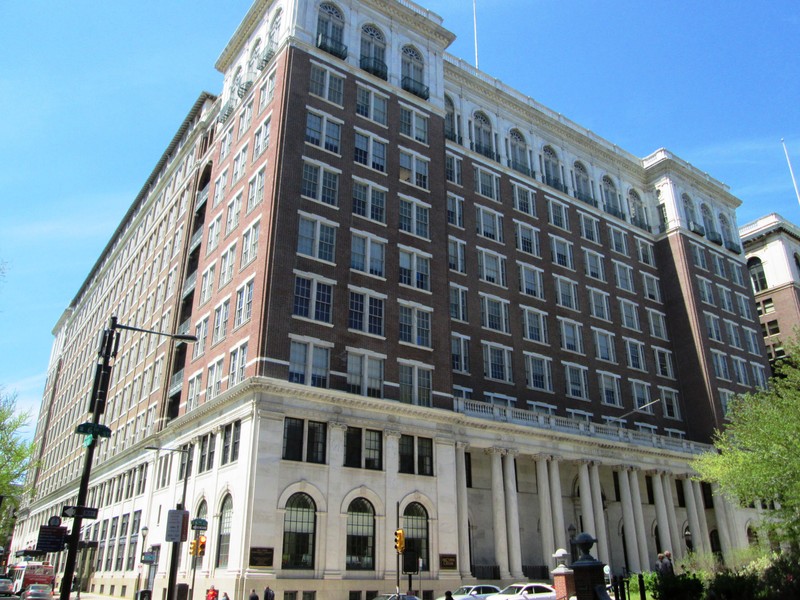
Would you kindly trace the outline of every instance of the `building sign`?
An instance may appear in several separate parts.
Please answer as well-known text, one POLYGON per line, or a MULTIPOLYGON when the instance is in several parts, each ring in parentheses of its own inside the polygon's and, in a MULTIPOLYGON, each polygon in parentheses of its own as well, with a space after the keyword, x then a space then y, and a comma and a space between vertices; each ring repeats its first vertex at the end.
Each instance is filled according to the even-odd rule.
POLYGON ((274 559, 274 548, 268 547, 250 547, 250 553, 249 566, 254 567, 272 567, 274 559))
POLYGON ((453 570, 457 569, 457 556, 454 554, 439 554, 439 563, 440 569, 445 570, 453 570))

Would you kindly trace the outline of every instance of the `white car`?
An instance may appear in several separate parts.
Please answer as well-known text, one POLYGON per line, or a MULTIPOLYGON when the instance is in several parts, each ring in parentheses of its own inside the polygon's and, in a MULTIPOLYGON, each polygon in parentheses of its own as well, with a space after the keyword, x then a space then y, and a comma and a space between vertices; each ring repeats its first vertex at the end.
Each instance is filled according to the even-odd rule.
POLYGON ((537 583, 517 583, 508 586, 499 593, 488 596, 487 600, 556 600, 556 589, 549 585, 537 583))
MULTIPOLYGON (((458 588, 452 592, 452 596, 453 600, 482 600, 491 595, 499 593, 500 589, 493 585, 479 584, 477 585, 466 585, 458 588)), ((441 596, 436 600, 445 600, 445 596, 441 596)))
POLYGON ((405 594, 396 594, 392 593, 390 594, 381 594, 373 598, 373 600, 420 600, 419 598, 413 595, 405 594))

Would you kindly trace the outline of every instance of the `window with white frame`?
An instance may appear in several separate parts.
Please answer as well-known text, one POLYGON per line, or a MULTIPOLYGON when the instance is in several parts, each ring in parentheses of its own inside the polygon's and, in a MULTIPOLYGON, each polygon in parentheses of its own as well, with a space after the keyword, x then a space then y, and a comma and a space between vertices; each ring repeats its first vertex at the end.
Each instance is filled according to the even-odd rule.
POLYGON ((398 307, 399 321, 399 332, 398 337, 401 342, 421 347, 428 348, 432 347, 431 338, 431 323, 432 309, 412 303, 401 302, 398 307))
POLYGON ((202 273, 201 279, 199 299, 199 303, 202 304, 210 299, 213 292, 215 281, 215 274, 216 264, 212 264, 202 273))
POLYGON ((720 305, 723 310, 730 313, 734 313, 735 311, 732 291, 725 286, 717 285, 718 294, 720 301, 720 305))
POLYGON ((578 289, 578 285, 575 281, 556 275, 554 278, 556 293, 557 305, 574 310, 579 310, 578 289))
POLYGON ((463 229, 464 225, 464 198, 448 193, 447 200, 447 223, 463 229))
POLYGON ((500 191, 500 176, 481 167, 477 166, 474 169, 475 192, 483 196, 499 202, 501 198, 500 191))
POLYGON ((551 416, 555 415, 557 407, 554 405, 538 401, 529 401, 527 402, 528 406, 528 410, 538 414, 544 415, 551 416))
POLYGON ((253 313, 253 287, 254 283, 252 279, 236 290, 236 312, 233 317, 233 326, 238 327, 249 321, 253 313))
POLYGON ((580 213, 581 227, 581 232, 582 238, 598 244, 601 242, 600 237, 600 225, 599 220, 585 213, 580 213))
POLYGON ((651 266, 655 266, 654 249, 651 243, 639 238, 636 238, 639 260, 644 264, 651 266))
POLYGON ((615 252, 628 256, 627 239, 625 232, 623 230, 613 227, 609 227, 609 234, 611 245, 611 249, 615 252))
POLYGON ((724 389, 719 389, 720 404, 722 409, 723 415, 727 416, 728 411, 731 403, 735 395, 732 391, 724 389))
POLYGON ((349 295, 348 329, 377 336, 384 336, 384 316, 386 295, 369 290, 350 286, 349 295))
POLYGON ((565 239, 551 235, 550 237, 551 247, 551 255, 553 262, 561 266, 574 270, 574 266, 573 245, 565 239))
POLYGON ((564 230, 569 231, 569 223, 567 206, 563 203, 548 199, 548 220, 550 224, 564 230))
POLYGON ((599 360, 612 363, 616 363, 616 357, 614 341, 615 335, 611 332, 600 329, 592 328, 593 332, 595 351, 595 357, 599 360))
POLYGON ((430 220, 430 205, 419 200, 409 197, 399 196, 399 228, 400 230, 425 239, 430 239, 430 232, 429 228, 430 220))
POLYGON ((276 71, 273 70, 268 76, 260 88, 259 107, 259 112, 261 112, 273 98, 274 94, 276 79, 276 71))
POLYGON ((632 369, 644 371, 646 369, 644 347, 644 343, 630 338, 623 338, 626 350, 627 362, 627 366, 632 369))
POLYGON ((451 334, 451 367, 454 372, 469 374, 469 336, 456 333, 451 334))
POLYGON ((622 406, 620 386, 620 376, 609 372, 598 371, 598 381, 601 397, 601 402, 604 404, 618 407, 622 406))
POLYGON ((592 250, 584 249, 585 274, 594 279, 601 281, 605 281, 604 265, 603 260, 603 255, 600 254, 592 250))
POLYGON ((377 398, 383 398, 383 387, 386 356, 365 351, 347 348, 347 392, 377 398))
POLYGON ((484 375, 486 378, 507 383, 513 383, 512 367, 512 348, 491 342, 482 342, 483 353, 484 375))
POLYGON ((310 94, 324 99, 338 106, 343 106, 343 99, 344 77, 320 64, 312 63, 309 85, 309 90, 310 94))
POLYGON ((313 274, 295 272, 295 279, 293 309, 293 316, 325 323, 332 323, 333 281, 313 274))
POLYGON ((697 280, 698 288, 701 301, 707 304, 711 305, 715 304, 714 300, 713 287, 711 281, 701 277, 698 277, 697 280))
POLYGON ((457 185, 462 185, 463 167, 463 161, 461 158, 447 152, 445 163, 445 170, 446 180, 457 185))
POLYGON ((519 271, 519 288, 521 293, 540 299, 544 299, 543 270, 524 263, 518 263, 519 271))
POLYGON ((214 321, 212 337, 212 345, 224 339, 227 334, 228 323, 230 308, 230 300, 227 299, 214 309, 214 321))
POLYGON ((553 392, 552 365, 552 359, 543 355, 526 352, 524 354, 526 373, 526 383, 529 388, 541 391, 549 392, 553 392))
POLYGON ((590 314, 594 317, 607 321, 611 321, 610 294, 601 290, 594 288, 586 288, 588 293, 589 298, 590 314))
POLYGON ((741 385, 750 385, 748 374, 747 362, 743 359, 739 357, 731 357, 731 363, 735 381, 741 385))
POLYGON ((384 277, 385 271, 385 255, 387 240, 373 235, 369 233, 356 230, 351 230, 352 235, 351 240, 351 256, 350 267, 354 270, 377 277, 384 277))
POLYGON ((506 285, 506 257, 490 250, 477 248, 478 268, 479 278, 483 281, 505 287, 506 285))
POLYGON ((766 389, 768 384, 765 366, 761 364, 755 363, 751 363, 752 372, 754 384, 757 388, 766 389))
POLYGON ((584 351, 582 335, 582 325, 578 322, 560 317, 558 318, 561 335, 561 348, 568 351, 583 354, 584 351))
POLYGON ((724 320, 728 341, 732 347, 740 349, 744 349, 740 332, 739 324, 729 320, 724 320))
POLYGON ((356 114, 363 117, 385 126, 388 122, 388 98, 382 94, 359 84, 357 87, 356 106, 356 114))
POLYGON ((199 405, 199 400, 201 393, 203 390, 202 377, 202 373, 197 373, 197 374, 189 378, 187 385, 187 391, 186 412, 193 410, 199 405))
POLYGON ((240 267, 244 267, 252 262, 256 257, 257 253, 260 225, 260 221, 257 221, 245 230, 242 237, 242 244, 241 263, 240 267))
POLYGON ((499 212, 476 204, 476 231, 479 236, 500 242, 504 242, 503 233, 503 215, 499 212))
POLYGON ((386 163, 388 142, 385 140, 365 131, 356 130, 354 140, 355 144, 354 149, 354 161, 358 163, 380 172, 386 172, 386 163))
POLYGON ((247 358, 248 342, 245 341, 230 351, 229 360, 228 388, 233 387, 244 380, 247 358))
POLYGON ((226 226, 225 231, 226 235, 230 233, 238 226, 240 217, 242 200, 242 193, 238 193, 228 204, 226 216, 226 226))
POLYGON ((216 207, 223 199, 225 195, 227 186, 228 173, 227 168, 215 181, 214 192, 212 204, 212 208, 216 207))
POLYGON ((751 306, 751 302, 749 298, 744 294, 736 293, 739 315, 747 320, 753 320, 753 312, 751 306))
POLYGON ((408 286, 421 290, 430 291, 430 263, 431 255, 416 249, 401 246, 399 250, 399 282, 401 285, 408 286))
POLYGON ((432 368, 427 365, 406 361, 398 361, 399 377, 399 398, 400 402, 428 407, 431 406, 432 392, 432 368))
POLYGON ((231 184, 232 185, 236 182, 243 176, 247 166, 248 146, 244 145, 236 155, 233 161, 231 184))
POLYGON ((758 342, 759 338, 759 334, 754 329, 748 328, 743 326, 742 328, 744 335, 745 346, 748 352, 752 354, 759 354, 759 346, 758 342))
POLYGON ((297 253, 302 255, 332 263, 335 261, 336 234, 337 223, 309 213, 299 212, 299 217, 297 253))
POLYGON ((220 136, 220 157, 219 155, 220 162, 224 160, 228 155, 232 146, 233 136, 233 126, 232 126, 220 136))
POLYGON ((663 413, 666 418, 681 420, 681 416, 678 398, 678 391, 670 388, 659 387, 659 393, 662 401, 663 413))
POLYGON ((468 322, 467 303, 467 288, 453 284, 450 284, 450 317, 454 320, 465 322, 468 322))
POLYGON ((264 194, 265 171, 262 167, 254 177, 249 180, 248 187, 247 210, 248 213, 263 200, 264 194))
POLYGON ((622 323, 623 327, 634 330, 640 331, 639 317, 638 312, 638 307, 634 302, 624 299, 619 299, 620 312, 622 319, 622 323))
POLYGON ((726 355, 723 352, 712 350, 711 355, 714 372, 717 378, 730 381, 730 374, 726 355))
POLYGON ((716 253, 712 253, 712 260, 714 272, 718 277, 725 279, 727 276, 726 262, 725 258, 720 255, 716 253))
POLYGON ((220 213, 216 218, 212 219, 208 226, 207 244, 206 251, 206 255, 210 254, 215 249, 219 243, 221 231, 221 222, 222 216, 220 213))
POLYGON ((548 343, 547 313, 533 308, 522 306, 523 326, 523 336, 525 340, 546 344, 548 343))
POLYGON ((386 205, 387 189, 370 182, 361 180, 354 179, 353 183, 352 202, 352 210, 353 214, 382 224, 386 224, 386 205))
POLYGON ((642 273, 642 277, 645 297, 656 302, 662 303, 659 279, 648 273, 642 273))
POLYGON ((690 243, 690 247, 694 265, 699 268, 704 270, 708 270, 708 266, 705 251, 700 245, 694 243, 690 243))
POLYGON ((332 206, 338 206, 338 201, 339 181, 340 173, 321 163, 312 162, 307 159, 303 161, 302 175, 301 194, 305 197, 332 206))
POLYGON ((633 271, 632 267, 623 263, 613 260, 616 286, 620 289, 634 293, 633 271))
POLYGON ((262 123, 256 131, 254 137, 253 155, 252 160, 256 160, 269 146, 271 125, 271 118, 267 117, 262 123))
POLYGON ((466 261, 465 257, 466 251, 466 243, 463 241, 451 236, 448 239, 448 265, 451 270, 461 273, 466 273, 466 261))
POLYGON ((206 341, 209 333, 209 317, 207 315, 196 323, 195 330, 195 337, 198 339, 193 348, 193 358, 196 358, 204 354, 206 341))
POLYGON ((539 257, 541 256, 541 252, 539 238, 539 230, 529 224, 521 222, 515 220, 515 235, 516 247, 519 251, 539 257))
POLYGON ((319 113, 311 110, 307 110, 306 119, 305 142, 324 149, 335 154, 340 154, 341 144, 342 121, 324 113, 319 113))
POLYGON ((223 375, 223 366, 224 358, 219 358, 218 360, 208 366, 207 371, 206 401, 209 401, 218 395, 221 391, 223 375))
POLYGON ((241 139, 247 131, 252 123, 253 107, 253 102, 251 99, 244 107, 239 116, 238 123, 237 139, 241 139))
POLYGON ((510 334, 509 301, 482 293, 480 293, 481 309, 481 326, 485 328, 510 334))
POLYGON ((304 384, 327 389, 329 380, 329 370, 330 352, 333 344, 317 340, 297 337, 292 339, 290 345, 289 382, 304 384))
POLYGON ((720 325, 719 317, 710 313, 703 313, 703 317, 705 318, 706 326, 706 335, 712 340, 716 342, 722 342, 722 329, 720 325))
POLYGON ((741 265, 730 259, 729 263, 731 279, 735 284, 741 287, 745 287, 745 281, 741 265))
POLYGON ((589 399, 588 382, 588 368, 577 364, 576 363, 563 363, 565 375, 565 392, 568 397, 587 400, 589 399))
POLYGON ((666 349, 658 347, 654 347, 653 349, 656 368, 656 373, 660 376, 674 379, 674 372, 672 352, 666 349))
POLYGON ((422 189, 429 190, 429 167, 430 161, 425 157, 412 151, 404 149, 400 149, 399 156, 400 181, 408 183, 422 189))
POLYGON ((418 111, 411 107, 400 105, 400 134, 412 138, 417 141, 424 144, 428 144, 428 116, 418 111))
POLYGON ((530 216, 536 216, 535 196, 535 192, 529 188, 516 183, 512 182, 512 186, 514 197, 514 207, 521 212, 530 216))
POLYGON ((650 384, 637 380, 631 380, 632 395, 634 399, 634 407, 639 411, 651 414, 653 413, 653 405, 645 406, 650 403, 650 384))
POLYGON ((664 340, 668 339, 666 324, 666 317, 664 313, 651 309, 647 309, 650 334, 654 337, 664 340))

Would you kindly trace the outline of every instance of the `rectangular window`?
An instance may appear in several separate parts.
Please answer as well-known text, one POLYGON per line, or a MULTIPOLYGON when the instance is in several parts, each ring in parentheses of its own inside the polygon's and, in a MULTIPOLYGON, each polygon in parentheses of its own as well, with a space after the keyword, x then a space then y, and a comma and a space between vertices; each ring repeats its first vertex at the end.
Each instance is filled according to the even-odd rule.
POLYGON ((236 310, 234 318, 234 326, 238 327, 250 320, 252 313, 253 292, 254 288, 254 281, 251 280, 238 289, 236 293, 236 310))
POLYGON ((232 280, 235 268, 236 260, 236 244, 234 243, 223 253, 220 259, 220 266, 219 287, 221 288, 232 280))
POLYGON ((222 442, 221 465, 229 464, 238 460, 240 438, 241 432, 241 421, 238 420, 233 423, 224 426, 222 434, 222 442))
POLYGON ((223 358, 221 358, 214 363, 208 366, 207 377, 206 400, 207 402, 217 396, 221 391, 221 385, 223 374, 223 358))
POLYGON ((628 265, 615 261, 614 262, 615 281, 617 287, 628 292, 634 292, 633 269, 628 265))
POLYGON ((666 325, 666 316, 662 313, 651 309, 647 309, 650 330, 650 334, 654 337, 664 340, 668 340, 666 325))
POLYGON ((408 286, 427 291, 430 291, 430 255, 426 255, 414 249, 401 247, 399 254, 399 282, 401 285, 408 286))
POLYGON ((631 381, 632 393, 634 400, 634 405, 637 410, 651 414, 653 413, 653 406, 645 406, 650 403, 650 385, 644 382, 633 380, 631 381))
POLYGON ((610 294, 594 288, 586 288, 589 294, 590 310, 590 314, 594 317, 607 321, 611 321, 610 304, 610 294))
POLYGON ((718 285, 717 288, 720 301, 720 305, 723 310, 729 313, 734 313, 735 311, 732 291, 726 287, 718 285))
POLYGON ((330 323, 332 318, 332 305, 333 285, 332 281, 310 276, 304 276, 296 274, 295 281, 293 311, 293 315, 326 323, 330 323))
POLYGON ((399 341, 415 345, 428 348, 432 347, 431 340, 431 316, 432 312, 430 309, 409 305, 400 304, 399 309, 399 341))
POLYGON ((627 366, 632 369, 639 370, 646 370, 644 351, 644 343, 628 338, 624 338, 624 342, 626 350, 627 362, 627 366))
POLYGON ((567 207, 563 204, 552 200, 548 200, 548 219, 550 224, 561 229, 569 231, 569 224, 567 207))
POLYGON ((714 367, 714 373, 719 379, 723 379, 730 382, 731 376, 730 372, 728 369, 728 358, 723 353, 716 350, 711 350, 711 361, 714 367))
POLYGON ((704 316, 707 336, 714 341, 723 342, 720 323, 720 318, 714 314, 708 313, 704 313, 704 316))
POLYGON ((400 134, 410 137, 421 143, 428 144, 428 117, 409 107, 400 106, 400 134))
POLYGON ((292 340, 290 350, 289 381, 291 382, 326 388, 328 387, 330 346, 317 341, 308 341, 292 340))
POLYGON ((628 300, 620 299, 619 304, 623 327, 634 330, 640 331, 638 312, 638 308, 636 304, 628 300))
POLYGON ((578 291, 578 286, 577 282, 558 276, 554 276, 557 299, 557 305, 574 310, 579 310, 578 291))
POLYGON ((605 330, 593 329, 595 348, 595 355, 598 360, 600 360, 613 363, 616 362, 616 356, 614 342, 614 334, 605 330))
POLYGON ((742 341, 742 337, 740 333, 740 329, 738 325, 734 322, 726 320, 725 325, 727 335, 730 345, 736 348, 740 349, 744 349, 742 341))
POLYGON ((513 383, 512 366, 512 349, 508 347, 493 343, 483 342, 484 377, 491 379, 508 383, 513 383))
POLYGON ((356 290, 350 289, 349 306, 348 329, 379 336, 384 336, 384 308, 385 296, 380 295, 364 290, 356 290))
POLYGON ((503 214, 493 210, 476 204, 476 233, 482 237, 500 242, 504 242, 503 231, 503 214))
POLYGON ((672 379, 674 378, 674 371, 672 355, 671 351, 661 348, 653 348, 656 367, 656 371, 659 376, 666 377, 672 379))
POLYGON ((468 322, 467 301, 467 288, 462 287, 454 284, 450 284, 450 317, 454 320, 465 322, 468 322))
POLYGON ((573 245, 562 238, 551 236, 551 257, 554 263, 569 269, 574 269, 573 245))
POLYGON ((481 326, 488 329, 505 333, 510 333, 509 305, 508 301, 481 293, 480 295, 481 303, 481 326))
POLYGON ((523 263, 518 263, 519 269, 519 288, 521 293, 540 299, 544 299, 543 274, 542 270, 523 263))
POLYGON ((242 239, 241 268, 242 268, 251 263, 256 257, 257 253, 260 225, 260 221, 250 226, 243 234, 242 239))
POLYGON ((690 243, 690 246, 694 264, 697 267, 704 270, 708 270, 708 266, 705 251, 702 247, 694 243, 690 243))
POLYGON ((499 202, 501 198, 500 191, 500 176, 481 167, 476 166, 474 169, 475 192, 483 196, 499 202))
POLYGON ((297 253, 306 256, 329 262, 335 262, 336 231, 337 223, 306 213, 299 213, 297 253))
POLYGON ((584 249, 585 272, 587 276, 600 281, 605 281, 605 277, 603 259, 602 255, 592 250, 584 249))
POLYGON ((639 260, 644 264, 651 266, 655 266, 655 262, 653 244, 638 238, 636 240, 638 251, 639 260))
POLYGON ((254 138, 254 144, 252 160, 256 160, 269 146, 271 125, 271 119, 267 118, 256 131, 254 138))
POLYGON ((608 227, 608 234, 611 241, 611 249, 615 252, 628 256, 628 241, 624 231, 615 227, 608 227))
POLYGON ((736 383, 747 386, 750 385, 748 374, 747 364, 744 359, 737 357, 733 357, 731 358, 734 376, 736 383))
POLYGON ((232 172, 231 184, 233 184, 243 176, 247 166, 248 146, 244 145, 234 158, 232 172))
POLYGON ((343 96, 344 78, 334 72, 316 64, 312 64, 309 86, 309 92, 314 95, 329 101, 339 106, 343 106, 343 96))
POLYGON ((446 155, 445 170, 446 180, 457 185, 462 185, 462 160, 461 158, 448 153, 446 155))
POLYGON ((326 423, 286 417, 284 423, 283 449, 282 456, 283 460, 301 461, 313 463, 324 464, 326 459, 326 447, 327 427, 326 423))
POLYGON ((469 374, 469 337, 458 334, 451 334, 451 367, 454 372, 469 374))
POLYGON ((515 238, 517 250, 534 256, 541 257, 541 252, 539 237, 539 230, 530 225, 515 220, 515 238))
POLYGON ((228 320, 230 308, 230 300, 225 300, 222 304, 216 307, 214 311, 214 323, 212 337, 212 345, 224 339, 227 334, 228 320))
POLYGON ((536 217, 535 192, 529 188, 523 186, 513 182, 512 185, 514 196, 514 205, 516 209, 525 214, 536 217))
POLYGON ((464 199, 453 194, 448 194, 447 199, 447 223, 460 228, 464 228, 464 199))
POLYGON ((527 387, 537 390, 548 392, 553 392, 552 371, 552 359, 541 355, 529 353, 525 353, 526 377, 527 387))
POLYGON ((354 161, 377 171, 382 172, 386 172, 387 142, 371 135, 366 132, 355 131, 354 161))
POLYGON ((336 154, 340 153, 342 125, 340 121, 332 119, 329 115, 308 111, 306 117, 305 141, 310 144, 314 145, 336 154))
POLYGON ((708 280, 703 278, 697 278, 698 288, 701 301, 707 304, 711 305, 715 305, 712 282, 708 280))
POLYGON ((354 427, 348 427, 345 434, 344 466, 355 468, 361 468, 373 470, 382 470, 382 431, 365 429, 354 427))
POLYGON ((613 406, 622 406, 620 390, 620 377, 614 374, 605 372, 598 372, 598 380, 602 403, 613 406))
POLYGON ((364 273, 378 277, 383 277, 385 270, 385 254, 386 240, 372 236, 367 233, 353 231, 351 243, 351 261, 350 265, 351 269, 364 273))
POLYGON ((478 255, 478 266, 479 278, 483 281, 505 287, 506 285, 506 258, 503 256, 494 252, 477 247, 478 255))
POLYGON ((249 180, 248 187, 247 210, 248 213, 263 200, 264 194, 265 169, 262 168, 254 177, 249 180))
POLYGON ((579 399, 589 399, 588 392, 588 369, 582 366, 570 363, 563 363, 565 371, 565 392, 567 396, 579 399))
POLYGON ((429 189, 429 160, 425 157, 407 150, 400 149, 399 156, 400 180, 425 190, 429 189))
POLYGON ((267 77, 267 78, 260 88, 259 108, 259 112, 263 110, 272 99, 274 95, 276 76, 275 71, 272 71, 267 77))
POLYGON ((399 472, 402 473, 432 476, 434 474, 433 465, 433 440, 429 438, 417 437, 406 435, 401 435, 399 446, 399 472))
POLYGON ((576 321, 560 318, 558 318, 561 332, 561 348, 568 351, 583 354, 582 325, 576 321))
POLYGON ((379 223, 386 224, 386 189, 378 187, 371 183, 354 180, 352 197, 353 207, 352 212, 354 214, 379 223))
POLYGON ((339 173, 323 166, 306 161, 303 165, 301 194, 305 197, 318 201, 331 206, 338 206, 339 173))
POLYGON ((422 202, 418 200, 401 196, 399 199, 399 229, 425 239, 430 239, 429 223, 430 221, 430 205, 422 202))
POLYGON ((422 406, 431 407, 432 382, 432 369, 426 366, 412 363, 399 362, 399 396, 400 402, 422 406))
POLYGON ((581 234, 584 239, 598 244, 601 242, 600 237, 600 229, 599 220, 581 212, 581 234))
POLYGON ((523 321, 523 337, 527 340, 544 344, 548 344, 547 313, 532 308, 522 307, 523 321))
POLYGON ((388 98, 364 86, 358 85, 357 89, 356 104, 356 114, 385 126, 388 121, 387 117, 388 113, 388 98))
POLYGON ((385 357, 366 353, 349 351, 347 355, 347 392, 377 398, 383 398, 384 365, 385 357))
POLYGON ((653 275, 646 273, 642 273, 642 277, 645 297, 649 299, 660 303, 662 300, 660 289, 659 280, 653 275))
POLYGON ((452 270, 461 273, 466 273, 466 261, 465 257, 466 249, 466 243, 463 241, 449 236, 448 241, 448 267, 452 270))
POLYGON ((247 354, 248 346, 247 341, 230 351, 229 362, 229 369, 228 388, 232 387, 243 381, 247 362, 247 354))

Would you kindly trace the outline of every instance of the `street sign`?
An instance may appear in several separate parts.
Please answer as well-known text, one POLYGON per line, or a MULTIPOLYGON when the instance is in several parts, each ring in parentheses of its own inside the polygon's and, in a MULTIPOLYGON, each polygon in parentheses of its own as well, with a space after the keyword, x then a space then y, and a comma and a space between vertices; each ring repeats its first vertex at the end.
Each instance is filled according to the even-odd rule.
POLYGON ((156 564, 156 552, 143 552, 141 555, 141 563, 148 564, 156 564))
POLYGON ((191 520, 191 529, 194 530, 204 531, 207 530, 208 526, 207 520, 200 518, 196 518, 191 520))
POLYGON ((98 437, 111 438, 111 429, 105 425, 87 422, 78 425, 75 430, 75 434, 92 435, 98 437))
POLYGON ((60 526, 62 522, 60 517, 53 515, 55 516, 51 516, 48 520, 48 526, 53 527, 58 527, 60 526))
POLYGON ((170 509, 168 512, 165 537, 165 542, 181 542, 186 541, 188 533, 189 517, 189 512, 185 510, 170 509))
POLYGON ((67 528, 62 526, 55 527, 49 526, 40 526, 36 548, 38 551, 51 552, 59 552, 63 551, 67 532, 67 528))
POLYGON ((98 509, 96 508, 79 506, 65 506, 62 510, 61 517, 71 518, 75 518, 77 517, 89 519, 96 519, 98 516, 98 509))

